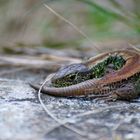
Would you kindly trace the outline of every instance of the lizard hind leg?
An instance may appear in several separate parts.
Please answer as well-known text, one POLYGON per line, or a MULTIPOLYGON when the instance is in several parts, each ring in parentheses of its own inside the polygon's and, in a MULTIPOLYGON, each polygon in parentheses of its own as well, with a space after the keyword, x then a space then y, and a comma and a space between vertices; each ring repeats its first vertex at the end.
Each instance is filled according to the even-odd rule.
POLYGON ((140 89, 139 87, 139 92, 138 94, 138 92, 134 84, 130 83, 131 84, 127 84, 123 87, 121 87, 113 91, 111 91, 111 95, 110 95, 106 98, 108 98, 109 101, 109 99, 116 100, 125 100, 129 101, 138 97, 139 94, 140 93, 140 89))
POLYGON ((140 80, 138 81, 137 81, 135 85, 132 83, 124 85, 124 86, 109 92, 105 94, 101 93, 95 94, 88 94, 88 97, 94 99, 99 100, 103 100, 108 102, 109 101, 124 100, 130 101, 131 100, 137 98, 140 94, 140 80))

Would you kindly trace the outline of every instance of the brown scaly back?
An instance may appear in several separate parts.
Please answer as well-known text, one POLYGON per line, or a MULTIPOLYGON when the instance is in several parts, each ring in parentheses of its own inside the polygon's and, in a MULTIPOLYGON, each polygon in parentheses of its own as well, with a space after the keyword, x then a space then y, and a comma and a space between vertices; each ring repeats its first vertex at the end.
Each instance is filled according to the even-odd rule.
POLYGON ((93 59, 89 60, 88 65, 92 63, 93 64, 97 62, 95 61, 100 61, 106 57, 107 57, 107 55, 117 54, 123 56, 123 57, 126 61, 126 64, 119 70, 112 73, 110 73, 102 77, 99 83, 106 84, 108 84, 123 80, 124 79, 126 79, 134 75, 135 74, 140 72, 140 53, 134 50, 126 49, 128 50, 120 50, 104 54, 101 54, 101 55, 97 57, 92 61, 92 60, 93 59))

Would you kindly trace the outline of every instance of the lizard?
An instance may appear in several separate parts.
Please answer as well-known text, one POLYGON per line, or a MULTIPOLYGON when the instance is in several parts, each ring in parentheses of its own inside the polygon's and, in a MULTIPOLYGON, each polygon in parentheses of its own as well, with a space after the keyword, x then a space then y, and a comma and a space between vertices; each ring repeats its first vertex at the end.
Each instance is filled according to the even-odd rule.
MULTIPOLYGON (((140 54, 138 51, 131 49, 121 49, 123 50, 109 51, 111 52, 102 53, 94 57, 93 57, 86 61, 81 63, 68 65, 62 68, 59 69, 51 79, 51 86, 43 86, 41 92, 52 96, 61 97, 66 97, 87 96, 95 98, 101 98, 109 101, 111 100, 115 101, 116 100, 131 100, 136 98, 139 97, 140 93, 140 54), (112 65, 113 62, 113 66, 109 67, 110 63, 112 65), (97 68, 101 66, 101 70, 97 68), (105 69, 103 68, 106 67, 105 69), (75 80, 78 79, 77 81, 75 80), (61 84, 64 83, 66 84, 61 84)), ((30 84, 31 87, 37 90, 39 90, 40 86, 39 84, 30 84)))

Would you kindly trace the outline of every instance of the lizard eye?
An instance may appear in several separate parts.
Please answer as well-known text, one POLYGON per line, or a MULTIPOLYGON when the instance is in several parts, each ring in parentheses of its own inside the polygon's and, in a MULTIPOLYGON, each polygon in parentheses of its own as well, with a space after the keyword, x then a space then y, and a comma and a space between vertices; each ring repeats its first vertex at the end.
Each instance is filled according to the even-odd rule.
POLYGON ((75 78, 75 75, 71 75, 68 77, 72 80, 76 79, 75 78))

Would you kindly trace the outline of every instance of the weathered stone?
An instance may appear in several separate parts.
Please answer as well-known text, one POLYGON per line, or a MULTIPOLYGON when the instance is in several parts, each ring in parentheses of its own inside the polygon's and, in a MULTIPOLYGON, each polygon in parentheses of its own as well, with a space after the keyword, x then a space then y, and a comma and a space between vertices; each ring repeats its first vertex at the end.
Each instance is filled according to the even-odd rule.
POLYGON ((96 139, 133 139, 138 140, 140 136, 139 132, 140 130, 140 105, 138 100, 131 102, 125 102, 121 101, 105 103, 101 101, 93 100, 88 100, 80 98, 59 98, 51 97, 46 95, 42 95, 43 102, 49 111, 57 118, 62 122, 62 120, 66 120, 68 125, 75 128, 80 131, 81 131, 87 135, 84 138, 79 135, 61 125, 60 126, 45 112, 40 103, 38 99, 37 92, 30 88, 28 84, 29 80, 30 81, 42 80, 37 77, 44 77, 39 74, 42 72, 34 73, 29 71, 20 72, 15 75, 4 76, 8 78, 1 78, 0 81, 0 132, 0 139, 5 140, 9 140, 13 139, 18 140, 32 139, 39 140, 72 140, 83 140, 87 139, 91 140, 96 139), (19 77, 15 76, 20 75, 19 77))

